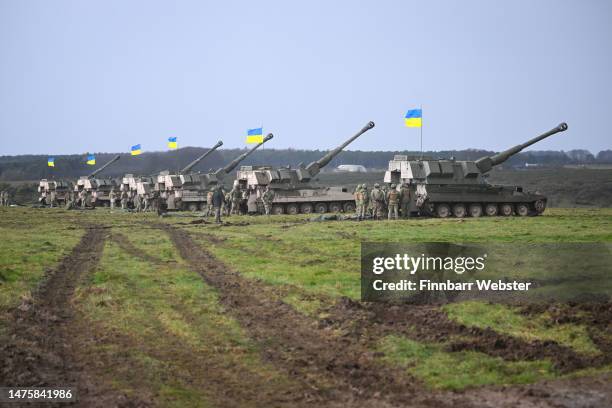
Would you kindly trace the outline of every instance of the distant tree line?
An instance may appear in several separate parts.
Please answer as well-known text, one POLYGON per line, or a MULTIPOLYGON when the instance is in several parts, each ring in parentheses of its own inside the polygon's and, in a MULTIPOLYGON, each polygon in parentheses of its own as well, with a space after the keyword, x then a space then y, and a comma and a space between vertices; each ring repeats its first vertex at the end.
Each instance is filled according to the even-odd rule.
MULTIPOLYGON (((39 155, 0 156, 0 181, 34 181, 44 178, 68 178, 73 179, 87 175, 114 157, 117 153, 96 153, 96 166, 90 166, 85 163, 86 155, 55 155, 55 167, 51 168, 47 166, 47 156, 39 155)), ((100 176, 115 177, 128 173, 139 175, 152 175, 164 170, 176 171, 184 167, 208 149, 204 148, 186 147, 175 151, 157 152, 147 152, 137 156, 132 156, 128 153, 122 155, 121 159, 102 172, 100 176)), ((568 164, 612 164, 612 150, 606 150, 594 155, 586 150, 572 150, 567 152, 559 151, 531 151, 520 153, 506 162, 504 166, 518 167, 527 164, 546 166, 560 166, 568 164)), ((312 150, 278 149, 260 149, 243 161, 240 165, 248 165, 265 164, 273 166, 296 166, 300 163, 307 164, 320 158, 328 151, 312 150)), ((421 154, 414 151, 391 152, 387 151, 349 151, 340 152, 324 170, 331 170, 341 164, 355 164, 362 165, 370 169, 385 169, 394 155, 400 154, 417 157, 421 154)), ((207 172, 224 166, 245 151, 244 149, 222 149, 214 152, 195 167, 195 171, 207 172)), ((426 158, 454 158, 458 160, 472 160, 496 153, 492 151, 469 149, 457 151, 428 151, 423 153, 426 158)))

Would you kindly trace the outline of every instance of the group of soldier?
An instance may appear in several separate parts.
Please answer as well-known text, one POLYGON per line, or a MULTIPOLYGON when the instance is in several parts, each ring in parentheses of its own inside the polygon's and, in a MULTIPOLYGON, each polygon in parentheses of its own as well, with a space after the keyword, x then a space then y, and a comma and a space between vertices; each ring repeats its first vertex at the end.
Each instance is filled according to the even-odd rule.
MULTIPOLYGON (((249 189, 245 189, 241 188, 240 184, 236 183, 230 191, 225 192, 221 186, 217 186, 212 188, 208 191, 206 199, 207 207, 205 213, 205 217, 215 215, 215 222, 221 222, 221 215, 229 216, 230 215, 244 215, 247 211, 247 202, 252 193, 249 189)), ((263 203, 265 214, 270 215, 274 198, 274 194, 273 190, 267 187, 264 192, 260 194, 258 189, 257 194, 263 203)))
POLYGON ((8 191, 1 191, 0 194, 0 206, 9 206, 11 201, 10 192, 8 191))
MULTIPOLYGON (((135 191, 117 191, 113 187, 109 193, 110 208, 114 210, 118 202, 123 210, 131 209, 136 212, 140 212, 154 210, 157 208, 158 197, 156 193, 146 194, 139 194, 135 191)), ((66 209, 72 209, 79 208, 84 209, 94 206, 95 198, 90 191, 82 188, 81 190, 68 192, 66 196, 66 209)), ((58 206, 56 196, 56 192, 52 190, 48 194, 44 194, 44 202, 51 207, 58 206)))
POLYGON ((122 210, 126 210, 131 208, 134 212, 158 211, 159 207, 159 196, 158 192, 154 191, 142 194, 133 190, 121 189, 117 192, 113 186, 109 193, 110 206, 111 210, 115 208, 117 201, 119 201, 122 210))
POLYGON ((354 195, 358 219, 362 220, 367 218, 382 219, 386 211, 388 219, 398 219, 401 211, 401 215, 404 219, 410 216, 410 212, 409 208, 410 202, 410 191, 407 187, 402 185, 398 191, 395 184, 391 184, 389 188, 385 185, 381 188, 380 184, 376 183, 370 192, 366 184, 357 185, 354 195))

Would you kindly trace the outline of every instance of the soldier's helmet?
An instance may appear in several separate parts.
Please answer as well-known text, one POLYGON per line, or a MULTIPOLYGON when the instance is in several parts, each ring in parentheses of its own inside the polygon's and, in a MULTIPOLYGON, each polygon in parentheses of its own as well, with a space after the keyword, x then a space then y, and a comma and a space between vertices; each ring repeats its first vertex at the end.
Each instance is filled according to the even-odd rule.
POLYGON ((379 188, 380 187, 379 183, 375 183, 374 186, 374 188, 379 188))
POLYGON ((391 186, 389 186, 393 189, 397 187, 396 186, 395 184, 391 184, 391 186))

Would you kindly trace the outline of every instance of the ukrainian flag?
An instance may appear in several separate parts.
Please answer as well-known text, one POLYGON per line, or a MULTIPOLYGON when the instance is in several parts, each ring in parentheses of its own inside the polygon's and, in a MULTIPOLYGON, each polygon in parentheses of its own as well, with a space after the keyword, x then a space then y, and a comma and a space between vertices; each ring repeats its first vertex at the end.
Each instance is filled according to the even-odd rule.
POLYGON ((131 155, 134 156, 139 155, 142 153, 141 150, 141 144, 138 144, 131 147, 131 155))
POLYGON ((95 156, 93 154, 89 154, 87 160, 87 164, 90 165, 95 165, 96 163, 95 156))
POLYGON ((177 137, 169 137, 168 140, 168 148, 171 149, 177 149, 178 147, 177 141, 177 137))
POLYGON ((405 116, 405 125, 408 127, 422 127, 422 109, 411 109, 413 110, 408 110, 405 116))
POLYGON ((263 129, 261 126, 260 128, 250 129, 248 129, 246 142, 247 144, 252 143, 262 143, 263 141, 263 129))
POLYGON ((48 167, 54 167, 54 159, 53 157, 49 157, 48 160, 48 167))

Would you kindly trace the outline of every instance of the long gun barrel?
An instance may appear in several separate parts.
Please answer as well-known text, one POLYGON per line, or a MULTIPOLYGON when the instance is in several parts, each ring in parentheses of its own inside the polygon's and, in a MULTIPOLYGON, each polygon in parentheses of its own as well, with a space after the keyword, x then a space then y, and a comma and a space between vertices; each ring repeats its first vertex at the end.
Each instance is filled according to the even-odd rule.
POLYGON ((89 179, 93 178, 98 174, 109 166, 113 163, 120 159, 120 155, 116 155, 115 157, 106 163, 102 166, 91 173, 88 177, 89 179))
POLYGON ((218 141, 213 147, 203 154, 194 160, 180 171, 180 174, 184 174, 189 172, 201 161, 213 152, 218 148, 223 145, 223 141, 218 141))
POLYGON ((319 173, 321 168, 325 166, 347 146, 359 137, 364 133, 371 129, 375 126, 374 122, 370 121, 358 132, 353 136, 347 140, 342 144, 329 152, 322 157, 318 160, 309 164, 306 168, 306 170, 311 177, 313 177, 319 173))
POLYGON ((252 148, 248 151, 242 154, 236 158, 231 162, 223 168, 219 168, 215 173, 217 176, 227 174, 233 170, 238 164, 251 154, 257 149, 269 140, 273 138, 273 134, 270 133, 263 139, 264 140, 252 148))
POLYGON ((517 145, 511 148, 491 156, 486 156, 476 160, 475 164, 482 173, 486 173, 494 166, 502 163, 509 159, 512 156, 518 153, 527 147, 532 145, 540 141, 557 133, 562 132, 568 129, 568 125, 564 122, 556 127, 522 144, 517 145))

